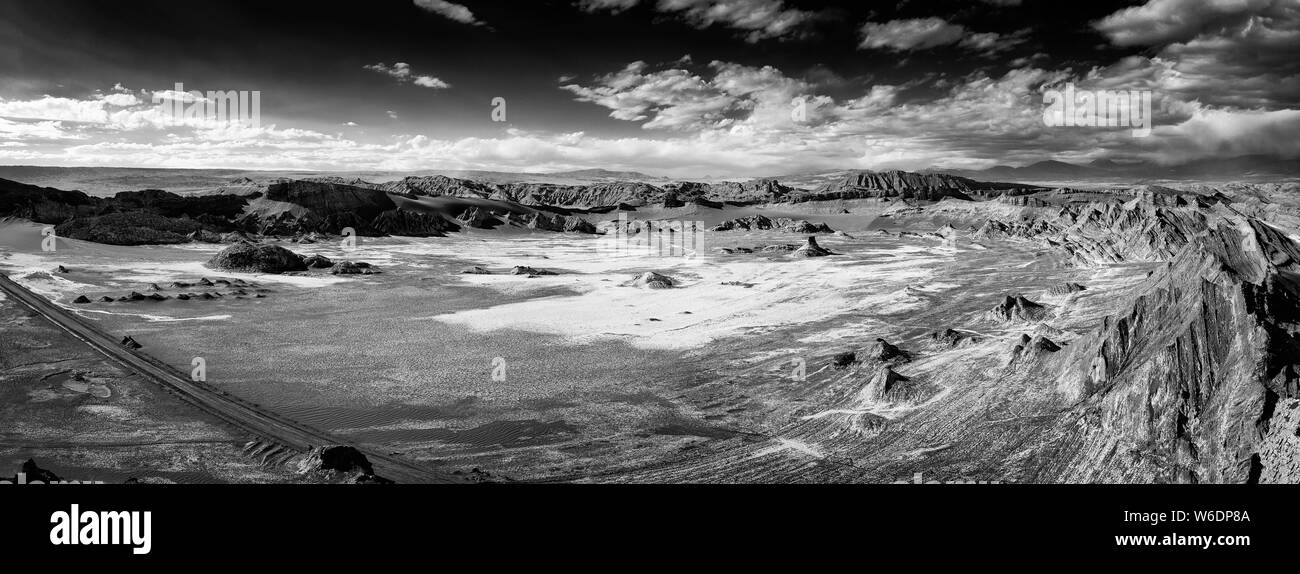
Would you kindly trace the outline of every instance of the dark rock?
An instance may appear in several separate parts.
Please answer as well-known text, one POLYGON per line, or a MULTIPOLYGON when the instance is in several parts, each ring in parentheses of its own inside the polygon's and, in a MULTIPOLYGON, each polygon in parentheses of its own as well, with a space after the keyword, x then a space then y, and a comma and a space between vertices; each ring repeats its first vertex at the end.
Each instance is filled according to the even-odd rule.
POLYGON ((146 211, 131 211, 73 218, 56 226, 56 232, 59 237, 116 245, 176 244, 189 242, 188 235, 201 229, 201 224, 193 220, 169 217, 146 211))
POLYGON ((475 266, 465 270, 460 273, 464 274, 487 275, 493 274, 492 272, 482 267, 475 266))
POLYGON ((832 366, 836 368, 845 368, 857 362, 856 354, 852 352, 845 352, 843 353, 839 353, 834 356, 832 360, 832 366))
POLYGON ((111 302, 116 301, 111 297, 107 296, 103 296, 98 300, 101 302, 111 302))
MULTIPOLYGON (((27 484, 38 482, 45 484, 51 484, 61 482, 61 478, 53 472, 39 467, 37 463, 32 458, 21 465, 19 472, 23 475, 24 479, 27 484)), ((19 482, 17 474, 14 476, 10 482, 15 485, 19 482)))
POLYGON ((138 349, 142 348, 142 345, 135 341, 132 337, 128 336, 124 336, 120 342, 120 345, 129 349, 138 349))
POLYGON ((92 301, 84 295, 80 295, 75 300, 74 298, 73 303, 78 304, 86 304, 92 301))
POLYGON ((65 274, 69 272, 67 268, 61 265, 60 265, 55 268, 56 269, 51 270, 55 273, 61 274, 65 274))

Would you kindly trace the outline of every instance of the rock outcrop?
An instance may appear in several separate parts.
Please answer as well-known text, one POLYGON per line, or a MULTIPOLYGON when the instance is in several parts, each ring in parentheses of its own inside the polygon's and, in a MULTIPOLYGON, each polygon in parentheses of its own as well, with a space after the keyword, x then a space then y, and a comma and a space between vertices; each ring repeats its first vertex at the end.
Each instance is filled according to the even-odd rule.
POLYGON ((1152 482, 1295 482, 1300 476, 1293 474, 1300 452, 1276 450, 1280 435, 1295 434, 1299 429, 1278 423, 1278 414, 1300 403, 1300 256, 1300 247, 1282 232, 1251 218, 1225 216, 1147 279, 1142 292, 1125 312, 1105 318, 1096 329, 1070 346, 1069 358, 1058 373, 1062 392, 1077 402, 1080 445, 1062 479, 1083 481, 1152 482), (1123 457, 1124 465, 1113 464, 1115 456, 1123 457))
POLYGON ((815 237, 809 236, 807 239, 806 244, 793 251, 789 256, 795 258, 806 258, 830 256, 836 254, 819 246, 815 237))
POLYGON ((782 218, 772 219, 762 215, 755 215, 747 217, 729 220, 711 228, 710 231, 721 231, 744 230, 748 231, 775 230, 793 233, 834 233, 833 229, 823 223, 814 224, 804 220, 796 220, 788 218, 782 218))

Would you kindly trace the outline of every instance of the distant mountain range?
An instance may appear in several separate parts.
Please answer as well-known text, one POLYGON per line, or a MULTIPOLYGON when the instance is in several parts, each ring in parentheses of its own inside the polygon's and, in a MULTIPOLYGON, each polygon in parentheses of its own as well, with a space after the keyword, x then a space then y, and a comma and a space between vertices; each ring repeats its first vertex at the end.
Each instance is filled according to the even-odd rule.
MULTIPOLYGON (((687 186, 687 181, 716 186, 757 181, 745 178, 667 178, 634 171, 591 169, 541 173, 475 170, 369 171, 328 172, 280 170, 265 171, 206 169, 15 166, 0 166, 0 178, 46 187, 82 191, 92 196, 106 197, 122 191, 161 189, 184 195, 220 192, 242 187, 257 188, 277 181, 311 179, 354 185, 391 184, 395 189, 404 183, 424 187, 449 179, 470 180, 483 185, 576 186, 605 185, 622 187, 636 182, 662 188, 687 186)), ((1064 186, 1074 184, 1131 184, 1185 182, 1238 182, 1257 183, 1281 180, 1300 180, 1300 159, 1285 160, 1267 156, 1242 156, 1170 166, 1104 159, 1082 165, 1050 160, 1019 167, 1001 165, 981 170, 929 169, 899 180, 897 175, 912 172, 851 169, 784 175, 759 179, 799 190, 833 192, 829 187, 861 187, 879 190, 899 187, 964 189, 966 185, 949 182, 939 185, 916 178, 923 176, 950 176, 985 182, 999 182, 1064 186), (871 181, 851 182, 865 177, 871 181)), ((1009 186, 1000 183, 995 186, 1004 189, 1009 186)))
POLYGON ((1237 181, 1276 178, 1300 178, 1300 159, 1288 160, 1256 155, 1201 161, 1173 166, 1164 166, 1143 162, 1121 162, 1105 159, 1085 164, 1075 164, 1052 160, 1039 162, 1023 167, 999 166, 981 170, 926 170, 980 179, 1036 183, 1053 182, 1089 182, 1108 183, 1112 182, 1139 183, 1152 181, 1191 180, 1228 180, 1237 181))

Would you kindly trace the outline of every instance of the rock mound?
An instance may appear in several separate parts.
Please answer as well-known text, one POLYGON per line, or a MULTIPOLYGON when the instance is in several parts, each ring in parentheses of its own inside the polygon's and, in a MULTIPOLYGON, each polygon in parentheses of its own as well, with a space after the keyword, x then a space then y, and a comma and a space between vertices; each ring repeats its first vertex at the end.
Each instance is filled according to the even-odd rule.
POLYGON ((266 273, 277 274, 294 271, 304 271, 308 269, 302 257, 282 247, 271 245, 256 245, 249 243, 237 243, 221 251, 206 263, 207 268, 252 273, 266 273))
POLYGON ((836 254, 819 246, 815 237, 809 236, 807 240, 806 244, 792 252, 790 256, 796 258, 801 258, 822 257, 836 254))
POLYGON ((311 269, 324 269, 333 267, 335 263, 327 257, 320 255, 312 255, 307 257, 303 261, 304 265, 311 269))
POLYGON ((372 465, 364 454, 352 446, 331 445, 322 447, 314 447, 298 464, 298 471, 302 474, 322 474, 330 478, 342 478, 361 483, 392 482, 375 475, 372 465))
POLYGON ((629 286, 653 289, 661 289, 672 288, 676 286, 676 282, 670 277, 654 272, 646 272, 631 281, 625 285, 629 286))
POLYGON ((903 363, 911 361, 911 354, 892 344, 882 338, 877 338, 875 343, 866 351, 866 356, 875 361, 890 363, 903 363))
MULTIPOLYGON (((28 485, 38 481, 45 484, 59 483, 61 479, 58 475, 51 471, 41 468, 32 458, 21 465, 19 472, 23 475, 24 480, 28 485)), ((12 484, 17 484, 20 482, 16 473, 9 482, 12 484)))
POLYGON ((378 269, 365 262, 339 261, 331 267, 330 272, 335 275, 369 275, 381 273, 378 269))
POLYGON ((929 337, 933 343, 942 348, 951 348, 968 346, 982 342, 982 337, 971 333, 957 331, 952 329, 944 329, 946 330, 930 333, 929 337))
POLYGON ((873 378, 859 395, 859 399, 877 403, 913 403, 922 401, 930 392, 929 386, 917 382, 896 372, 887 365, 879 369, 873 378))
POLYGON ((551 271, 542 269, 538 269, 526 266, 517 266, 512 269, 510 273, 514 275, 526 275, 530 277, 549 276, 558 275, 558 273, 551 271))
POLYGON ((1047 292, 1052 295, 1066 295, 1086 290, 1086 287, 1080 284, 1071 282, 1068 282, 1061 285, 1054 286, 1047 292))
POLYGON ((834 356, 832 360, 832 366, 839 369, 846 368, 857 362, 856 354, 853 352, 846 352, 842 353, 839 353, 834 356))
POLYGON ((1047 316, 1047 309, 1042 305, 1029 300, 1021 295, 1006 296, 1003 301, 989 310, 987 314, 991 319, 1001 322, 1033 322, 1040 321, 1047 316))
POLYGON ((789 218, 780 218, 772 219, 762 215, 756 215, 729 220, 711 228, 711 231, 721 231, 744 230, 748 231, 769 230, 776 230, 794 233, 831 233, 835 231, 823 222, 815 224, 805 220, 796 220, 789 218))

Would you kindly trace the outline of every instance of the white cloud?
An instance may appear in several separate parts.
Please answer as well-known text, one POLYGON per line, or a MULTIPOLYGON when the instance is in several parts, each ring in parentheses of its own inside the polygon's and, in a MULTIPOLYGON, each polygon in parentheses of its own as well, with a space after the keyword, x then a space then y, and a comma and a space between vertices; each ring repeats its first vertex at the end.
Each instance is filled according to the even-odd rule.
POLYGON ((1213 25, 1270 11, 1283 12, 1300 8, 1296 0, 1148 0, 1145 4, 1120 10, 1094 23, 1094 27, 1108 36, 1115 44, 1123 46, 1160 44, 1169 42, 1189 40, 1199 35, 1213 25))
POLYGON ((883 49, 901 52, 927 49, 955 44, 986 55, 994 55, 1024 42, 1029 30, 1024 30, 1012 35, 1002 35, 991 32, 973 33, 961 25, 950 23, 939 17, 895 20, 882 23, 868 22, 861 27, 860 49, 883 49))
POLYGON ((482 24, 466 6, 444 0, 414 0, 414 4, 420 8, 458 22, 473 25, 480 25, 482 24))
MULTIPOLYGON (((745 37, 750 42, 793 35, 805 25, 817 18, 817 13, 787 6, 783 0, 650 0, 658 12, 679 15, 691 25, 702 29, 717 25, 746 32, 745 37)), ((607 11, 617 13, 631 8, 639 4, 639 0, 580 0, 576 3, 580 9, 589 12, 607 11)))
POLYGON ((395 63, 391 66, 381 63, 363 66, 364 69, 387 75, 403 83, 412 83, 418 86, 433 89, 446 89, 452 87, 448 83, 438 78, 426 75, 414 75, 408 63, 400 62, 395 63))
POLYGON ((1229 107, 1275 109, 1300 107, 1300 0, 1250 0, 1191 2, 1179 0, 1152 0, 1143 5, 1117 12, 1093 24, 1117 45, 1157 45, 1136 66, 1150 75, 1150 88, 1184 100, 1229 107))

